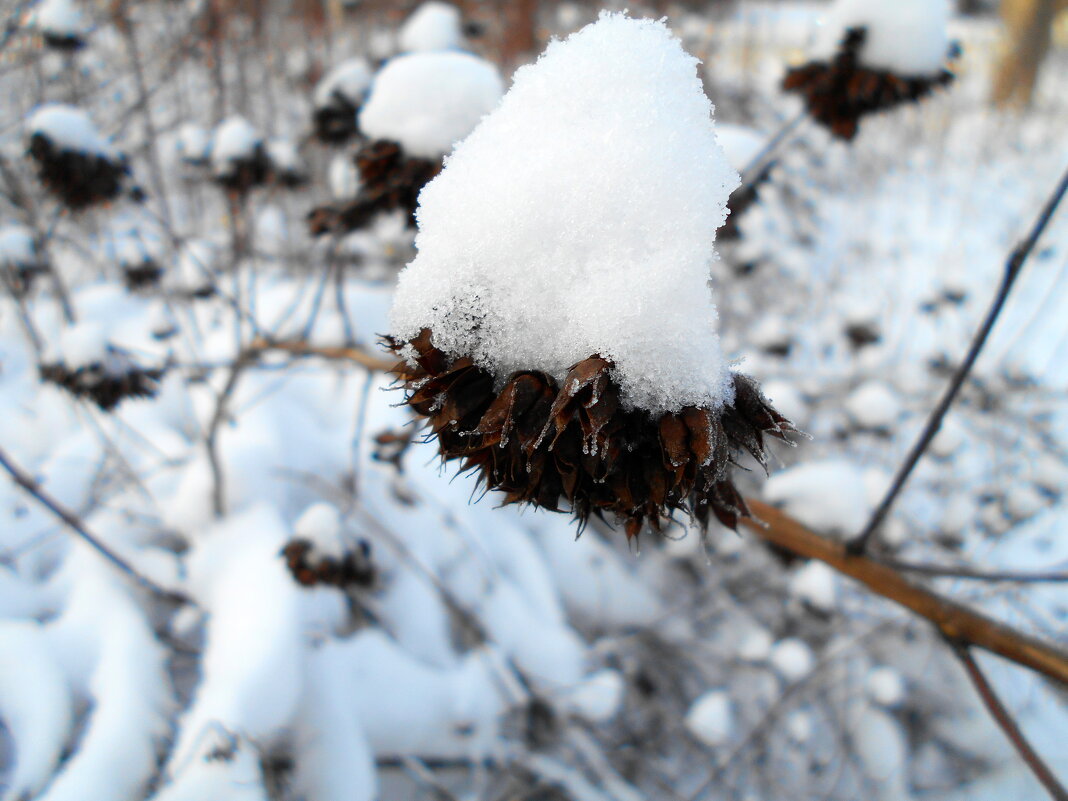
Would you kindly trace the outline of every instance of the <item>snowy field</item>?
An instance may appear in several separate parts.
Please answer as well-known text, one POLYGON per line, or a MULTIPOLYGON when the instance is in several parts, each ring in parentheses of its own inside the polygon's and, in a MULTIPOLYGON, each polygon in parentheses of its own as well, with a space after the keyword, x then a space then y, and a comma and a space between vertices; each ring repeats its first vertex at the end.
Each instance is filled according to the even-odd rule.
MULTIPOLYGON (((380 336, 414 337, 424 325, 501 376, 519 370, 553 371, 598 352, 616 362, 627 402, 650 413, 727 403, 730 370, 742 369, 809 439, 773 448, 769 477, 750 459, 734 472, 740 490, 839 540, 863 529, 986 313, 1012 248, 1026 233, 1068 163, 1068 53, 1055 49, 1027 112, 999 113, 986 103, 999 33, 994 18, 951 19, 947 36, 962 45, 954 84, 917 103, 865 119, 852 143, 804 120, 776 150, 750 204, 712 241, 735 176, 802 107, 779 89, 785 69, 828 47, 818 4, 744 2, 670 11, 666 22, 698 67, 662 40, 591 38, 532 69, 451 159, 426 198, 417 256, 410 184, 371 181, 369 141, 400 142, 399 165, 422 184, 513 85, 491 23, 480 36, 451 6, 431 3, 406 23, 400 4, 353 3, 320 27, 282 12, 247 18, 238 4, 169 0, 137 3, 5 2, 0 62, 0 456, 51 508, 5 475, 0 480, 0 800, 5 801, 450 801, 693 801, 798 799, 976 801, 1045 797, 933 628, 829 569, 712 523, 706 535, 684 518, 634 539, 594 518, 581 534, 569 515, 507 505, 442 459, 396 385, 380 336), (572 138, 574 120, 608 120, 618 107, 633 108, 626 125, 572 138), (715 138, 704 124, 702 88, 715 107, 715 138), (656 240, 662 261, 633 259, 656 240)), ((1068 209, 1063 209, 1035 250, 959 399, 878 537, 880 554, 906 564, 1059 575, 1042 583, 924 577, 937 590, 1046 641, 1068 643, 1068 209)), ((1056 773, 1068 780, 1068 695, 1051 681, 985 654, 976 657, 1026 735, 1056 773)), ((563 37, 596 20, 599 7, 543 2, 536 33, 563 37)), ((946 46, 946 35, 877 44, 881 69, 921 64, 946 46)), ((920 31, 934 4, 900 3, 920 31)))

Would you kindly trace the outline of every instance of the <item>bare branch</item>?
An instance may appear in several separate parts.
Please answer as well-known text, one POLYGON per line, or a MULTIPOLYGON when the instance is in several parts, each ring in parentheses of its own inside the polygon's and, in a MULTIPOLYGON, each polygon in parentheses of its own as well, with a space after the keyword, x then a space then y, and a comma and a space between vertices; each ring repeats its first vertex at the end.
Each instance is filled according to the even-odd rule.
POLYGON ((333 360, 351 361, 371 371, 389 372, 396 366, 396 360, 384 358, 368 352, 359 346, 341 347, 316 346, 304 341, 272 341, 262 338, 252 341, 246 352, 254 353, 273 351, 283 351, 302 356, 316 356, 333 360))
POLYGON ((757 520, 743 519, 743 524, 759 537, 797 555, 822 561, 837 571, 862 583, 875 593, 895 602, 931 622, 945 637, 984 649, 1068 686, 1068 653, 1057 645, 1041 641, 909 581, 893 568, 861 555, 852 555, 846 546, 832 541, 809 530, 779 510, 760 501, 746 499, 757 520))
POLYGON ((1038 217, 1028 237, 1016 246, 1006 264, 1001 284, 986 317, 973 339, 969 352, 954 374, 940 401, 929 417, 923 431, 899 469, 888 491, 861 534, 848 544, 850 552, 856 554, 864 553, 874 533, 883 522, 919 461, 940 429, 943 419, 954 401, 982 351, 1012 289, 1015 282, 1068 190, 1068 171, 1067 169, 1038 217))
POLYGON ((140 586, 157 596, 172 602, 186 603, 188 599, 161 586, 139 573, 125 560, 99 538, 88 530, 78 516, 45 491, 33 477, 11 459, 4 450, 0 447, 0 464, 18 485, 37 500, 84 540, 105 559, 131 578, 140 586))
POLYGON ((1014 748, 1054 801, 1068 801, 1068 792, 1041 757, 1032 747, 1011 715, 1001 702, 972 655, 969 646, 958 641, 951 641, 950 645, 958 657, 986 707, 995 721, 1002 730, 1014 748))
POLYGON ((1068 582, 1068 571, 1025 572, 1015 571, 984 571, 966 567, 956 566, 918 564, 880 556, 872 556, 873 560, 899 571, 937 577, 957 578, 972 581, 1026 583, 1055 583, 1068 582))

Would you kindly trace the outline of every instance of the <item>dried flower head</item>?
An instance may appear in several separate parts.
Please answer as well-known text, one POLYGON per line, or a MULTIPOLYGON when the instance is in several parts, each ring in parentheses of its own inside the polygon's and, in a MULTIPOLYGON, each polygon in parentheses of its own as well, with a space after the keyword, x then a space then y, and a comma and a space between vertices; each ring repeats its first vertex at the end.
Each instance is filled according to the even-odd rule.
POLYGON ((865 66, 863 59, 864 46, 869 34, 866 27, 847 28, 836 55, 828 61, 814 60, 788 71, 782 83, 784 91, 796 93, 803 97, 809 114, 836 137, 850 142, 857 135, 860 120, 867 115, 888 110, 905 103, 915 102, 932 93, 936 88, 948 85, 954 80, 954 74, 945 68, 929 75, 901 75, 891 70, 865 66))
POLYGON ((433 346, 431 332, 425 329, 414 341, 387 343, 395 353, 414 352, 414 367, 405 359, 395 369, 407 388, 407 405, 427 419, 445 461, 459 460, 463 471, 475 471, 482 485, 505 493, 503 504, 528 504, 556 511, 570 510, 583 526, 591 515, 623 522, 628 538, 637 536, 646 522, 657 532, 679 510, 704 527, 711 514, 731 529, 750 512, 730 477, 730 467, 744 451, 766 467, 765 435, 787 442, 795 427, 769 405, 752 378, 733 373, 734 402, 717 410, 695 406, 658 414, 624 407, 610 361, 595 355, 572 366, 562 382, 538 371, 515 372, 498 387, 493 376, 465 357, 454 360, 433 346))
POLYGON ((715 237, 738 179, 719 145, 694 61, 662 23, 606 13, 594 24, 549 48, 536 65, 520 69, 502 104, 456 147, 442 173, 420 195, 418 257, 404 270, 396 295, 388 347, 402 359, 395 370, 407 389, 407 404, 427 421, 444 459, 476 473, 484 487, 504 493, 504 501, 573 513, 582 525, 592 516, 620 521, 631 538, 646 525, 658 531, 679 511, 703 526, 713 517, 730 527, 749 512, 731 477, 731 465, 745 452, 766 465, 765 435, 787 441, 793 426, 768 404, 753 381, 732 371, 721 351, 708 279, 715 237))
POLYGON ((315 236, 329 232, 350 232, 364 227, 379 213, 401 210, 407 213, 412 224, 420 190, 442 170, 441 161, 407 156, 399 143, 386 140, 376 140, 361 147, 354 157, 361 181, 359 193, 355 199, 343 204, 316 208, 308 216, 310 232, 315 236))
POLYGON ((62 362, 53 362, 40 365, 39 370, 42 379, 62 387, 77 397, 90 399, 106 412, 114 409, 126 398, 153 398, 158 390, 159 382, 165 372, 163 368, 147 368, 139 366, 128 353, 110 345, 104 359, 76 366, 70 366, 62 362))
POLYGON ((81 210, 95 204, 107 202, 120 195, 129 170, 125 157, 115 152, 98 133, 86 114, 75 107, 58 104, 50 104, 41 107, 33 113, 27 122, 29 137, 28 155, 35 161, 41 182, 67 206, 73 210, 81 210))

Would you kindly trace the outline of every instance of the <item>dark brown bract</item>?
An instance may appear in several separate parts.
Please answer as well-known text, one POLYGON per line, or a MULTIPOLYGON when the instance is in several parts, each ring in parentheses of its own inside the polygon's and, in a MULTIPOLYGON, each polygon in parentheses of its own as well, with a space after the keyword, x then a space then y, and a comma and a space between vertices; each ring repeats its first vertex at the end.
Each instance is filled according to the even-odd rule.
POLYGON ((784 91, 800 94, 804 99, 809 114, 836 137, 849 141, 855 137, 861 120, 864 116, 893 108, 904 103, 917 101, 932 93, 935 88, 948 85, 955 79, 952 72, 944 70, 933 76, 901 76, 889 71, 872 69, 862 65, 860 55, 866 35, 865 28, 853 28, 848 30, 833 62, 813 61, 788 71, 782 83, 784 91))
POLYGON ((355 160, 361 179, 360 190, 356 198, 346 203, 316 208, 308 216, 309 227, 313 236, 329 232, 344 233, 359 229, 368 224, 374 216, 382 212, 401 210, 406 212, 412 225, 414 225, 418 196, 423 187, 442 170, 442 162, 407 156, 399 144, 386 140, 377 140, 364 146, 356 153, 355 160))
POLYGON ((253 151, 245 157, 232 159, 225 165, 225 169, 219 169, 215 175, 215 181, 226 190, 239 194, 244 194, 267 183, 272 174, 272 166, 263 143, 257 143, 253 151))
POLYGON ((66 206, 75 211, 112 200, 121 194, 123 182, 129 171, 125 160, 112 160, 100 155, 58 147, 50 138, 39 132, 30 137, 29 154, 36 163, 39 178, 46 188, 59 197, 66 206))
POLYGON ((359 134, 358 117, 359 108, 351 103, 348 99, 335 92, 329 104, 316 108, 313 113, 313 126, 316 138, 323 144, 332 145, 338 145, 343 144, 359 134))
POLYGON ((413 357, 414 366, 404 359, 394 369, 407 389, 407 404, 427 420, 445 461, 459 460, 463 471, 475 471, 486 488, 504 492, 504 504, 521 503, 556 511, 570 510, 583 526, 592 514, 603 519, 606 513, 624 526, 628 538, 636 537, 646 523, 657 532, 680 510, 705 528, 711 514, 729 528, 750 512, 731 479, 731 464, 745 451, 766 467, 765 435, 785 441, 796 429, 767 402, 752 379, 734 374, 735 402, 721 409, 684 408, 676 412, 655 415, 623 406, 610 362, 596 354, 573 366, 562 383, 540 371, 516 371, 499 386, 492 375, 466 357, 451 358, 433 345, 431 332, 425 329, 410 343, 386 340, 393 353, 413 357))

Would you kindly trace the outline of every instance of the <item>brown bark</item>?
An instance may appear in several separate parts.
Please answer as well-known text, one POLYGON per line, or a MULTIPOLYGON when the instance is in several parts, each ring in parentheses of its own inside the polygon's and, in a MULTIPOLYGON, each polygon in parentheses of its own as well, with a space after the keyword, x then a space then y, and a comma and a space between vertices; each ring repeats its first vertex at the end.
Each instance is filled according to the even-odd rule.
POLYGON ((865 556, 852 556, 847 553, 845 546, 814 533, 776 508, 755 500, 747 500, 748 505, 757 519, 741 521, 749 530, 766 541, 797 555, 822 561, 840 573, 860 582, 873 592, 894 602, 931 622, 948 639, 980 648, 1035 671, 1068 687, 1068 653, 1063 647, 1034 638, 908 580, 894 569, 865 556))

